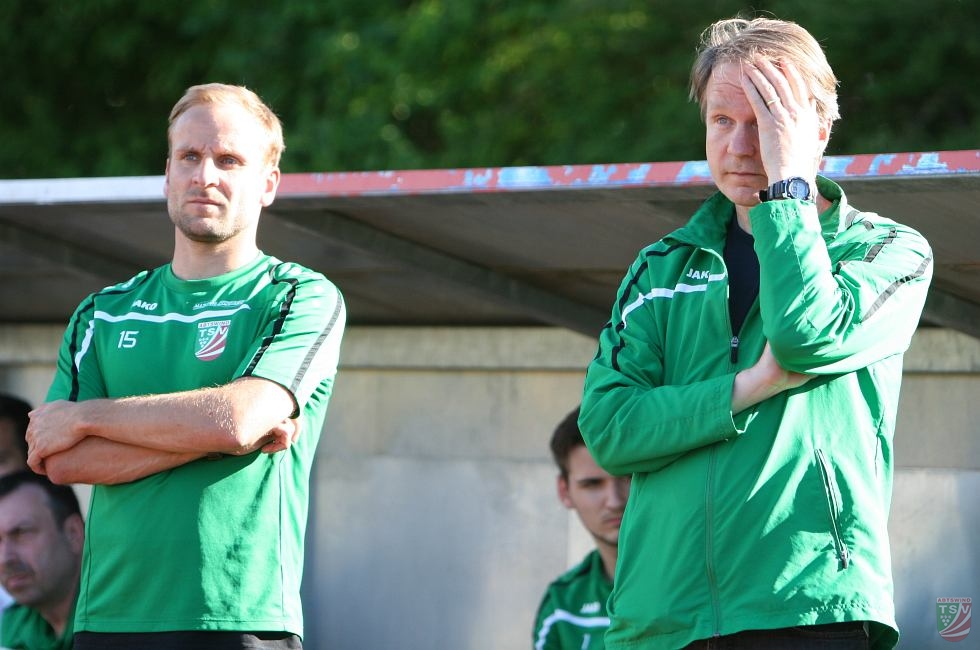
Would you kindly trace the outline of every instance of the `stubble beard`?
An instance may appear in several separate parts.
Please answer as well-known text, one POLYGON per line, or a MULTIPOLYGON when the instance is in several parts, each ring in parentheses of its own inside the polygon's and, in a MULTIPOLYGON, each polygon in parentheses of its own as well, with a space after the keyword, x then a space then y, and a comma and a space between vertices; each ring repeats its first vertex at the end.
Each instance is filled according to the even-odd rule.
POLYGON ((185 238, 196 243, 213 244, 220 244, 233 238, 244 230, 243 220, 226 213, 219 217, 209 218, 186 214, 182 212, 176 207, 171 207, 170 216, 172 222, 185 238))

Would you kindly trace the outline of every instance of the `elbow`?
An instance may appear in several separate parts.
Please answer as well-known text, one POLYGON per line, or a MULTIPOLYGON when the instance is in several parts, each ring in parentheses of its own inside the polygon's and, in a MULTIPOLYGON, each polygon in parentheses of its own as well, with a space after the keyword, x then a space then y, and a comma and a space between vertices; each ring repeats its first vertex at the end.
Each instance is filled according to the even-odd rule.
POLYGON ((586 445, 596 464, 611 474, 615 475, 622 470, 615 461, 614 456, 609 453, 611 447, 608 443, 610 436, 610 427, 608 422, 598 418, 592 418, 584 409, 580 411, 578 424, 586 445))
POLYGON ((773 355, 783 368, 795 372, 807 372, 842 354, 848 340, 856 335, 862 328, 856 313, 854 301, 845 295, 842 299, 827 306, 798 309, 787 308, 777 312, 781 315, 775 318, 763 316, 763 331, 773 355))
POLYGON ((243 419, 228 427, 217 431, 214 439, 218 441, 215 449, 208 450, 210 454, 216 452, 234 456, 242 456, 254 452, 270 441, 272 432, 243 419))
MULTIPOLYGON (((286 409, 283 404, 271 403, 260 394, 255 394, 246 399, 230 400, 211 422, 211 430, 207 438, 212 441, 208 449, 198 449, 194 450, 238 456, 246 455, 260 448, 272 439, 277 426, 277 420, 269 414, 286 409)), ((264 380, 255 380, 261 384, 269 383, 264 380)), ((287 407, 292 408, 291 402, 287 407)))
POLYGON ((764 334, 774 356, 781 362, 789 362, 795 357, 799 357, 803 351, 810 351, 824 343, 818 339, 819 332, 812 326, 807 323, 788 324, 783 322, 771 327, 764 327, 764 334))
POLYGON ((233 429, 220 432, 217 438, 219 441, 218 449, 212 451, 229 455, 238 456, 244 455, 252 451, 254 448, 255 441, 250 439, 247 432, 241 427, 237 427, 233 429))
POLYGON ((200 451, 238 456, 248 453, 254 446, 255 441, 253 433, 255 416, 246 409, 227 408, 214 417, 207 431, 203 433, 202 441, 208 441, 205 448, 185 451, 200 451))
POLYGON ((781 368, 788 371, 806 373, 825 364, 828 360, 836 357, 842 353, 843 334, 836 328, 830 329, 822 334, 811 327, 800 327, 798 328, 773 328, 765 333, 766 339, 773 355, 781 368))
POLYGON ((769 343, 772 354, 781 369, 788 371, 795 372, 805 372, 809 369, 799 362, 804 358, 802 346, 795 346, 791 343, 787 341, 778 341, 774 342, 770 339, 769 343))
POLYGON ((623 476, 632 474, 632 469, 629 465, 617 462, 614 458, 605 453, 606 447, 597 442, 592 445, 587 445, 595 460, 597 465, 610 474, 614 476, 623 476))
POLYGON ((609 457, 609 446, 606 444, 607 438, 604 432, 600 430, 591 430, 587 435, 583 428, 583 438, 589 451, 596 463, 603 469, 612 474, 612 469, 615 465, 614 459, 609 457))

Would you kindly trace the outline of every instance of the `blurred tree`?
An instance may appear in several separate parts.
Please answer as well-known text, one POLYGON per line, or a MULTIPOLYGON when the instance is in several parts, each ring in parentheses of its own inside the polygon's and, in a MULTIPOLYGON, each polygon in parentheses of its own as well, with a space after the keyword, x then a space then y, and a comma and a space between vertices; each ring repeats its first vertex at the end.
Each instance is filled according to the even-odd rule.
MULTIPOLYGON (((746 9, 742 1, 716 0, 682 3, 659 0, 356 0, 290 0, 279 4, 246 0, 203 0, 193 3, 135 3, 128 0, 6 0, 0 4, 0 20, 15 28, 0 44, 3 80, 0 108, 0 178, 160 174, 164 168, 166 113, 187 86, 207 81, 238 83, 254 88, 284 119, 288 147, 282 169, 294 172, 683 160, 703 158, 703 131, 696 108, 687 102, 687 78, 698 34, 711 21, 746 9)), ((980 3, 969 0, 843 0, 831 6, 800 0, 757 0, 753 9, 802 23, 822 42, 841 81, 842 120, 835 129, 829 153, 867 153, 975 148, 980 127, 980 95, 973 74, 980 60, 980 3)))

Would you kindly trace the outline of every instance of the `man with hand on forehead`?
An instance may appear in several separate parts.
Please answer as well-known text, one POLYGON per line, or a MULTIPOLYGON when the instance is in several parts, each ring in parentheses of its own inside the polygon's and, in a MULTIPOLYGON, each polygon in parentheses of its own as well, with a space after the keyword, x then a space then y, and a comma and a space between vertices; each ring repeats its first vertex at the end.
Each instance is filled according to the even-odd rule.
POLYGON ((638 650, 689 648, 820 649, 892 648, 897 642, 887 530, 893 470, 893 437, 904 353, 917 326, 932 273, 932 254, 927 242, 913 229, 850 205, 839 185, 817 174, 838 110, 835 77, 819 44, 803 27, 784 20, 736 18, 715 23, 704 32, 691 77, 691 97, 699 104, 706 127, 706 160, 718 192, 706 200, 685 226, 643 249, 627 273, 587 374, 579 424, 594 458, 611 474, 633 473, 631 498, 621 529, 615 585, 608 604, 607 648, 638 650))

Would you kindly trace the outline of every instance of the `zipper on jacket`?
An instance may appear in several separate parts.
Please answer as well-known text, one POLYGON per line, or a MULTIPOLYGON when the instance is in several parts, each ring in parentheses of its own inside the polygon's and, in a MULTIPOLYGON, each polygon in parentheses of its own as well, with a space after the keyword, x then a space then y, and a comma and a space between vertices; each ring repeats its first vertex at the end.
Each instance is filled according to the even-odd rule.
POLYGON ((714 628, 714 636, 720 636, 721 622, 720 599, 713 560, 713 485, 717 449, 713 446, 709 452, 709 460, 708 464, 705 503, 705 516, 706 520, 705 531, 705 552, 706 570, 711 598, 714 628))
POLYGON ((738 359, 739 339, 737 335, 733 335, 730 342, 730 353, 731 363, 736 366, 738 359))
POLYGON ((842 569, 847 569, 850 563, 849 550, 840 533, 839 520, 839 514, 842 510, 840 502, 837 496, 836 482, 833 478, 832 469, 822 449, 815 450, 830 510, 831 534, 834 541, 842 569))

